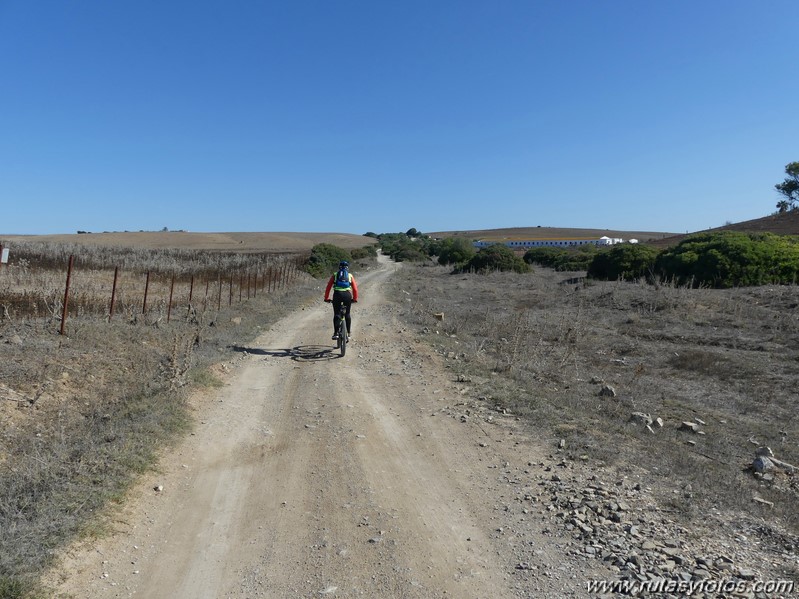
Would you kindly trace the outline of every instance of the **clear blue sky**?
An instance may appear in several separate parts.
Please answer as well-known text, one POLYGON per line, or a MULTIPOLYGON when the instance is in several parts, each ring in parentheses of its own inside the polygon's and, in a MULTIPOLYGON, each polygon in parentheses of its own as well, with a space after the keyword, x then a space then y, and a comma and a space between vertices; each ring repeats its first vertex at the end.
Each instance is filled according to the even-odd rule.
POLYGON ((774 211, 786 163, 799 160, 799 0, 418 0, 308 1, 0 0, 0 234, 128 230, 384 232, 456 230, 538 225, 685 232, 761 217, 774 211))

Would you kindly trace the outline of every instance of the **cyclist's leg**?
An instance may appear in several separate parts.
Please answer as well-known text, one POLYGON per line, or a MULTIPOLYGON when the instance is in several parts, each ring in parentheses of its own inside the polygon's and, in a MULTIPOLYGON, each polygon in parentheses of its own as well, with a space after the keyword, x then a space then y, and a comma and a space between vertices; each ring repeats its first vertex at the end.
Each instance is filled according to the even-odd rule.
POLYGON ((343 294, 335 290, 332 297, 333 315, 333 336, 337 335, 338 331, 338 315, 340 307, 343 302, 343 294))
POLYGON ((342 297, 343 302, 346 306, 346 317, 345 317, 348 335, 351 333, 351 317, 352 297, 350 293, 347 292, 342 294, 343 298, 342 297))

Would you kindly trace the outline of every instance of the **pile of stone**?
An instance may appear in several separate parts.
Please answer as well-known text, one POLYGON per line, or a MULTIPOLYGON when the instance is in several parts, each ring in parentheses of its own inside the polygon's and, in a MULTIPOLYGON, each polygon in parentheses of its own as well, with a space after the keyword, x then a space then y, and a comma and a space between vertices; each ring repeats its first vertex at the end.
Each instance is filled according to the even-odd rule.
MULTIPOLYGON (((570 462, 564 461, 551 465, 541 464, 545 473, 539 485, 543 488, 538 495, 527 494, 524 501, 537 502, 543 513, 572 535, 571 555, 587 559, 601 560, 620 580, 644 582, 648 581, 669 580, 684 584, 704 580, 730 580, 749 581, 762 579, 743 544, 714 545, 705 542, 698 544, 695 532, 679 525, 658 509, 649 489, 625 479, 609 485, 595 474, 584 478, 576 472, 572 475, 570 462)), ((755 598, 755 593, 738 596, 755 598)), ((690 490, 684 489, 681 493, 690 495, 690 490)), ((646 594, 667 597, 671 595, 646 594)), ((694 597, 704 597, 700 592, 694 597)))

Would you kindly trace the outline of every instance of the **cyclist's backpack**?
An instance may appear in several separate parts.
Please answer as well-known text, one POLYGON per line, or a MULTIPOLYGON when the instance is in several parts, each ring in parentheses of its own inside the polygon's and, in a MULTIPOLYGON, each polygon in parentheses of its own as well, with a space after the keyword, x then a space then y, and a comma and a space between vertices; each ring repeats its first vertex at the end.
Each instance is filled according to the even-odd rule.
POLYGON ((335 282, 335 287, 339 289, 349 289, 351 284, 348 270, 346 268, 342 268, 337 271, 335 282))

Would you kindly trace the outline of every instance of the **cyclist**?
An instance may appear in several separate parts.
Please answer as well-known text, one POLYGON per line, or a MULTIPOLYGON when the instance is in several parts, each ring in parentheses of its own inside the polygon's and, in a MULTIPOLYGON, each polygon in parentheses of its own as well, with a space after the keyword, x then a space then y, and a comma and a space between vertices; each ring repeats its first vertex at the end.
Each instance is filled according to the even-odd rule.
POLYGON ((331 276, 326 286, 324 298, 325 302, 332 302, 334 315, 333 320, 334 332, 332 338, 334 340, 338 339, 337 320, 337 315, 342 304, 346 305, 346 324, 348 337, 351 341, 351 315, 350 317, 351 304, 358 301, 358 290, 356 280, 349 271, 349 265, 347 261, 341 261, 339 265, 338 271, 331 276), (331 288, 333 290, 332 301, 330 298, 331 288))

